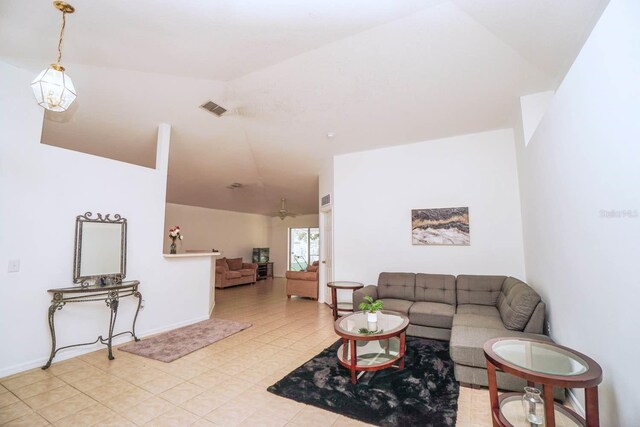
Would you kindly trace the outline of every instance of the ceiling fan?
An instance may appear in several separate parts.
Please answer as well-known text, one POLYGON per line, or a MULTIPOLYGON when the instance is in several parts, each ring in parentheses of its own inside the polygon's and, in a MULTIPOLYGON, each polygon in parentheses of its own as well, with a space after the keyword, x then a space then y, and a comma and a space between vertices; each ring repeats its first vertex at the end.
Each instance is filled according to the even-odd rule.
POLYGON ((295 213, 289 212, 286 207, 286 200, 285 198, 281 198, 281 208, 279 211, 272 214, 273 216, 277 216, 282 220, 283 220, 287 217, 295 217, 299 214, 295 213))

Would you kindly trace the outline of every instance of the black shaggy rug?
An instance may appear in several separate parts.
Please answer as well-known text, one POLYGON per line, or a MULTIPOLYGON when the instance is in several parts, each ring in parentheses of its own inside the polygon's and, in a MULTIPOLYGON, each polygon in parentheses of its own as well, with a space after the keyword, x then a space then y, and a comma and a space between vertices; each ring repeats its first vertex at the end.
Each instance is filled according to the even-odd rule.
POLYGON ((350 372, 338 363, 336 352, 342 341, 335 343, 270 387, 268 391, 277 395, 327 410, 368 423, 383 426, 431 426, 436 427, 455 426, 456 420, 459 386, 454 377, 453 363, 450 359, 448 343, 440 341, 411 337, 407 337, 407 346, 404 369, 390 368, 379 371, 367 372, 359 378, 357 384, 353 385, 350 380, 350 372))

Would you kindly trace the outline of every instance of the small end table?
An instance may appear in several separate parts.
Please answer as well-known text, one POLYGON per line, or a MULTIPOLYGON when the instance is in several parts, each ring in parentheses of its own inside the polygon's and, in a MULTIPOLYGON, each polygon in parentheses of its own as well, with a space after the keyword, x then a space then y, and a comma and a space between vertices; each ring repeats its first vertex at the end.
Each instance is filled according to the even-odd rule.
POLYGON ((338 312, 354 312, 353 302, 351 303, 338 303, 337 298, 337 290, 342 289, 351 290, 353 294, 353 292, 364 287, 362 283, 350 281, 336 281, 332 282, 328 282, 327 285, 331 290, 332 302, 331 306, 334 320, 337 320, 338 316, 338 312))
POLYGON ((506 393, 499 396, 497 390, 496 369, 527 380, 529 387, 537 383, 542 384, 545 414, 545 427, 556 427, 556 417, 562 418, 563 425, 571 425, 593 427, 599 427, 598 398, 597 385, 602 381, 602 369, 593 359, 572 349, 549 342, 520 338, 495 338, 486 342, 483 347, 487 365, 493 426, 508 427, 519 425, 512 414, 517 413, 512 406, 521 399, 522 393, 506 393), (586 411, 585 419, 568 408, 553 401, 553 386, 569 388, 585 388, 586 411))

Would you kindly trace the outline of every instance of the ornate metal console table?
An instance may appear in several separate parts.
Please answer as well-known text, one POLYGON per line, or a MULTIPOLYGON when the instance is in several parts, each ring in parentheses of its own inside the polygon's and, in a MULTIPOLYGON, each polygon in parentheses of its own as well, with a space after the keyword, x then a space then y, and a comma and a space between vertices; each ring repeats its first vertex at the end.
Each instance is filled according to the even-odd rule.
POLYGON ((50 289, 47 291, 53 294, 53 298, 50 306, 48 310, 48 318, 51 336, 51 352, 49 360, 41 369, 49 368, 57 352, 64 349, 74 347, 94 344, 98 342, 108 346, 108 358, 111 360, 115 359, 112 353, 112 342, 113 338, 124 334, 131 334, 136 341, 139 341, 135 333, 135 327, 137 318, 142 302, 142 296, 138 289, 140 281, 128 281, 105 286, 93 285, 85 287, 74 287, 50 289), (110 320, 108 334, 107 338, 103 338, 101 334, 95 341, 84 343, 65 346, 56 349, 56 337, 54 319, 55 313, 60 310, 68 303, 89 302, 104 301, 110 309, 110 320), (129 296, 133 296, 138 298, 138 302, 132 326, 132 330, 119 333, 113 334, 118 310, 119 300, 129 296))

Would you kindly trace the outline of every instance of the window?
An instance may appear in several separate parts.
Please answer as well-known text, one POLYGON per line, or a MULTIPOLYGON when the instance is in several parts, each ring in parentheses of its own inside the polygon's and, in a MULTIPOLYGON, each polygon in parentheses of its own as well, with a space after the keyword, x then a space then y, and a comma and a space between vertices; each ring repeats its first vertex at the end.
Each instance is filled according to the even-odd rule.
POLYGON ((289 270, 298 271, 305 270, 312 262, 319 261, 320 251, 320 239, 319 228, 313 228, 306 227, 302 228, 289 228, 289 248, 290 252, 289 263, 289 270))

